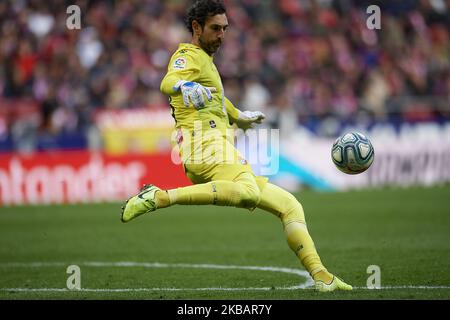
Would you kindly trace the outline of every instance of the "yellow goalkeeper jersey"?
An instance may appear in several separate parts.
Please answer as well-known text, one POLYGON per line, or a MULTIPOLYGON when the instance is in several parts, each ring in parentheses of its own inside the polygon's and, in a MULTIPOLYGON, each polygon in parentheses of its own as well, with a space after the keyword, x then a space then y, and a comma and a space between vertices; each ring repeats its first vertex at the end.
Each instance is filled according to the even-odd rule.
POLYGON ((172 56, 169 63, 167 73, 163 79, 160 88, 162 92, 170 97, 170 105, 172 109, 172 114, 176 123, 176 128, 194 130, 194 123, 196 129, 200 129, 198 124, 201 124, 201 130, 207 130, 216 129, 225 135, 225 130, 230 127, 229 122, 229 116, 232 121, 238 117, 238 111, 224 95, 224 91, 221 79, 217 69, 213 62, 213 57, 208 55, 203 49, 193 44, 181 43, 177 50, 172 56), (206 87, 214 87, 217 91, 212 93, 213 101, 208 101, 206 96, 204 97, 205 101, 205 108, 197 110, 192 103, 187 107, 184 105, 181 91, 175 92, 173 86, 180 80, 196 82, 206 87))

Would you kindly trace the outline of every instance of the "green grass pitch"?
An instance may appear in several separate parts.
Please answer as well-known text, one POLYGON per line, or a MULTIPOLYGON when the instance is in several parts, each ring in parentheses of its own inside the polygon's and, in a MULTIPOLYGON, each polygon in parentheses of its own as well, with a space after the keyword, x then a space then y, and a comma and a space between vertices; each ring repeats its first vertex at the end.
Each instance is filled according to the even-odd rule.
POLYGON ((307 191, 296 195, 304 207, 309 228, 323 262, 329 270, 357 288, 351 292, 318 293, 310 289, 285 289, 289 287, 305 284, 306 278, 293 273, 271 270, 229 268, 229 266, 249 266, 303 269, 288 247, 278 218, 258 209, 252 213, 242 209, 207 206, 177 206, 142 217, 123 225, 119 220, 120 204, 94 204, 63 206, 0 207, 0 299, 284 299, 450 299, 450 186, 431 188, 392 189, 357 191, 341 193, 318 193, 307 191), (64 290, 69 275, 66 270, 69 265, 79 265, 81 272, 81 291, 64 290), (381 290, 367 290, 368 265, 378 265, 381 269, 381 290), (133 262, 138 264, 118 265, 119 262, 133 262), (162 263, 156 269, 154 263, 162 263))

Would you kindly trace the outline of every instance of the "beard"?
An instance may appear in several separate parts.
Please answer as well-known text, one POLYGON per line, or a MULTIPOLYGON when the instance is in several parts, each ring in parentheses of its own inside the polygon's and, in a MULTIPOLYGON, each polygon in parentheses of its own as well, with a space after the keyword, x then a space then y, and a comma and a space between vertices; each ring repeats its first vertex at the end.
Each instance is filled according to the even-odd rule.
POLYGON ((199 42, 203 50, 210 55, 215 54, 213 53, 217 52, 220 47, 222 42, 221 40, 213 41, 208 41, 210 42, 204 41, 201 36, 199 39, 199 42))

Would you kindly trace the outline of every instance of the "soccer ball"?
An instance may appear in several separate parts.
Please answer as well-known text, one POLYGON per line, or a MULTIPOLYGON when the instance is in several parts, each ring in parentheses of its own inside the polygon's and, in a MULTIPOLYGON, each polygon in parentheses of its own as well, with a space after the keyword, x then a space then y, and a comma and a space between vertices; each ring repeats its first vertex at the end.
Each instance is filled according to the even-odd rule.
POLYGON ((340 171, 349 174, 358 174, 363 172, 369 168, 373 162, 374 158, 374 149, 369 139, 364 135, 358 132, 348 132, 337 138, 332 147, 331 153, 332 161, 340 171))

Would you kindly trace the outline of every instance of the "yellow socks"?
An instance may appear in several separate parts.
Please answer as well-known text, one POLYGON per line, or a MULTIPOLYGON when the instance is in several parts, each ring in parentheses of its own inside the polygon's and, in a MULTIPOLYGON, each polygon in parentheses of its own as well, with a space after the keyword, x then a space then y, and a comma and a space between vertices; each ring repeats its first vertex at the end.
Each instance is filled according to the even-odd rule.
POLYGON ((209 204, 227 206, 235 206, 239 204, 240 200, 240 186, 231 181, 214 181, 208 183, 195 185, 169 190, 167 192, 170 200, 170 204, 191 205, 207 205, 209 204))
POLYGON ((208 205, 231 206, 245 208, 255 208, 260 199, 260 192, 253 174, 245 172, 238 176, 234 181, 220 180, 175 189, 167 190, 167 192, 156 192, 157 208, 163 208, 174 204, 187 205, 208 205))
POLYGON ((285 226, 285 232, 289 246, 294 252, 314 280, 320 280, 328 284, 331 283, 333 277, 326 269, 323 265, 317 252, 313 241, 307 229, 307 226, 303 223, 293 221, 286 225, 285 226))
POLYGON ((162 191, 157 191, 155 195, 156 199, 156 206, 159 210, 159 208, 164 208, 170 206, 170 200, 169 195, 167 191, 161 190, 162 191))
POLYGON ((326 284, 331 284, 331 283, 333 279, 333 275, 330 273, 325 269, 325 270, 320 271, 313 276, 313 279, 316 281, 321 281, 325 283, 326 284))
POLYGON ((312 239, 308 231, 305 221, 303 208, 294 196, 278 186, 268 183, 262 191, 260 203, 258 207, 274 214, 281 219, 289 246, 294 252, 305 268, 315 280, 320 280, 329 283, 332 281, 332 276, 323 265, 317 252, 312 239))

